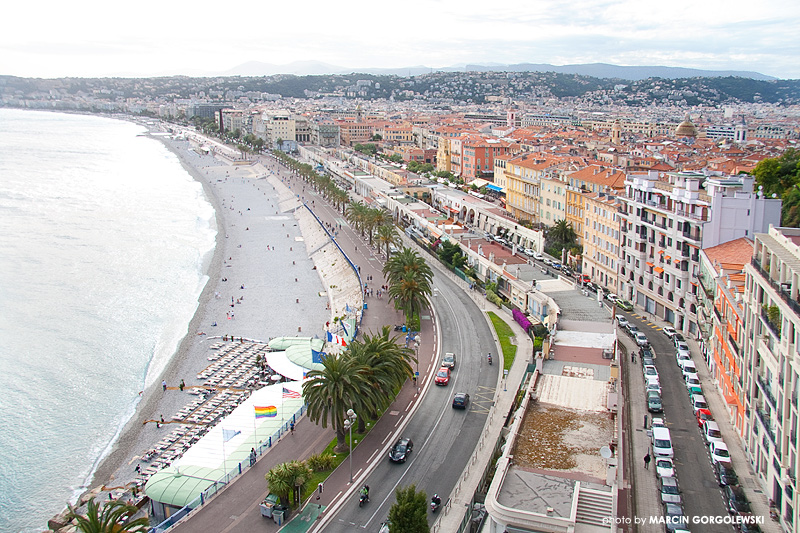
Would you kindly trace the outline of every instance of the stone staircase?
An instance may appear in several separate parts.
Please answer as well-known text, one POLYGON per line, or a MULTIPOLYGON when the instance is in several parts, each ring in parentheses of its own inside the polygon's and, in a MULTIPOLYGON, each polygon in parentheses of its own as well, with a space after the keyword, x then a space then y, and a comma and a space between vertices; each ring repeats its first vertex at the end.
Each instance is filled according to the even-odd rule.
POLYGON ((612 493, 583 488, 579 491, 576 514, 576 522, 584 524, 605 527, 609 526, 608 518, 613 516, 613 502, 612 493))

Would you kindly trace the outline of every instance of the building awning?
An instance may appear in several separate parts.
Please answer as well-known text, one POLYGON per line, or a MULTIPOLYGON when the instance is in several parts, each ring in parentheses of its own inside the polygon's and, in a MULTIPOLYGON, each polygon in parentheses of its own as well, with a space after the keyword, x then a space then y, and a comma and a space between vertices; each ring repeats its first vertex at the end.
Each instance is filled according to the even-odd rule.
POLYGON ((650 267, 654 267, 654 263, 652 262, 647 262, 646 265, 650 267))
POLYGON ((497 192, 502 192, 502 187, 492 184, 487 184, 486 187, 488 189, 497 192))
POLYGON ((450 207, 451 206, 445 206, 445 209, 453 213, 458 213, 459 211, 458 209, 450 207))
POLYGON ((660 255, 666 254, 665 253, 665 251, 663 250, 661 250, 657 253, 660 255))
POLYGON ((664 272, 664 269, 660 267, 655 267, 654 270, 655 272, 659 273, 659 274, 664 272))
POLYGON ((665 260, 668 262, 672 259, 671 256, 665 256, 665 260))

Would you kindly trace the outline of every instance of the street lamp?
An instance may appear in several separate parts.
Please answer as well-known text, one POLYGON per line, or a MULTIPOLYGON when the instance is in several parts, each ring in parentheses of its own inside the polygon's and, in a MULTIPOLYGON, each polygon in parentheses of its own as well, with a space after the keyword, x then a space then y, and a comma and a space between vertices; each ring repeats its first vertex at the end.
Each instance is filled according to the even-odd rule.
POLYGON ((353 448, 352 437, 352 427, 357 419, 357 416, 353 409, 348 409, 346 413, 348 419, 344 421, 344 428, 349 430, 349 436, 350 440, 349 445, 349 451, 350 481, 351 485, 353 482, 352 455, 353 448))

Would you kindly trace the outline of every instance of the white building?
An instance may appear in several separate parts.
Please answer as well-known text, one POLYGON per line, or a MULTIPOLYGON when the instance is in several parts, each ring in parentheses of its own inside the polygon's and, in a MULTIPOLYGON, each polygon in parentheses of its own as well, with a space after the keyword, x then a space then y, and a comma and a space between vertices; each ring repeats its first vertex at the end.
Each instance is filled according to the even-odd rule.
POLYGON ((626 182, 627 197, 621 212, 622 260, 620 267, 620 295, 631 300, 636 305, 674 325, 678 330, 697 335, 697 301, 700 250, 742 237, 752 238, 755 233, 766 231, 770 224, 779 225, 781 200, 763 198, 760 192, 754 191, 754 178, 746 175, 732 177, 680 172, 661 173, 651 171, 643 173, 629 173, 626 182))

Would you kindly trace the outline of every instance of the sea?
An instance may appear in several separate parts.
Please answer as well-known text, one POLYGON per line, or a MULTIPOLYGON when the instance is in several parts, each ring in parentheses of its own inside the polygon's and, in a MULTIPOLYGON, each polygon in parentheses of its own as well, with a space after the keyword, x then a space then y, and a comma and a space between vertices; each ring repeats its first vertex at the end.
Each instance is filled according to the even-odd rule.
POLYGON ((84 491, 101 459, 107 455, 141 399, 138 393, 155 381, 176 350, 196 310, 214 248, 216 234, 215 213, 202 188, 159 141, 143 135, 145 126, 107 117, 24 110, 0 109, 0 378, 0 532, 29 532, 46 530, 46 522, 84 491))

